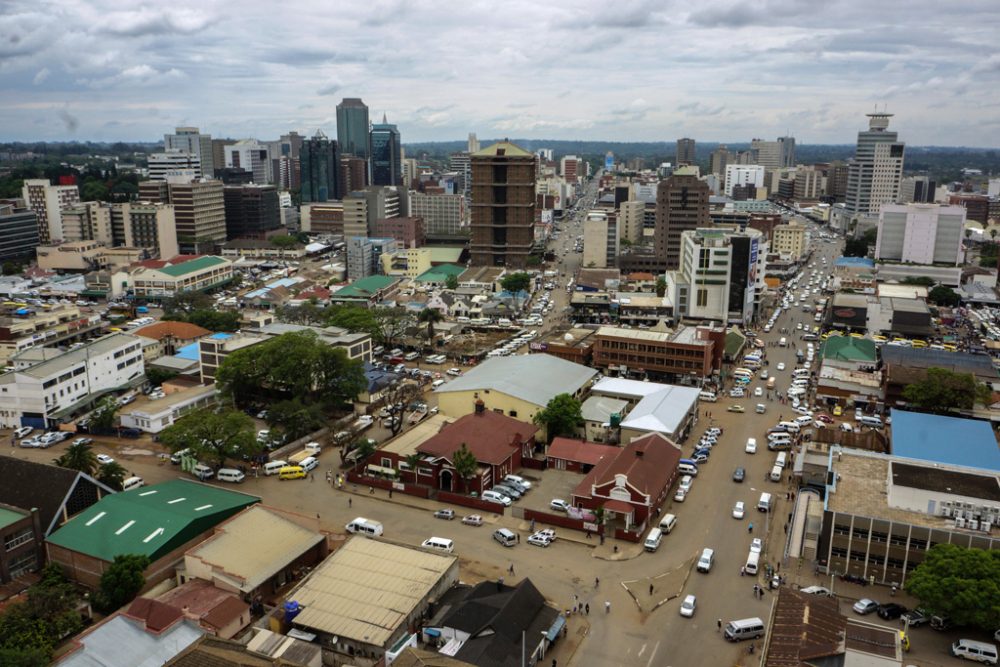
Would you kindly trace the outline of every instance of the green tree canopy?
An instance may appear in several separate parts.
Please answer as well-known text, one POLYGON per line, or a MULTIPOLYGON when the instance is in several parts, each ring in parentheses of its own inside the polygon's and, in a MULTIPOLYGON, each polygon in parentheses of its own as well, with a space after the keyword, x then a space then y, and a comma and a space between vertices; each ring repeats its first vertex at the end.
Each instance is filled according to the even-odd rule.
POLYGON ((399 338, 403 336, 413 320, 412 315, 403 308, 397 307, 393 308, 377 307, 370 310, 375 322, 375 330, 372 337, 379 343, 390 349, 399 338))
POLYGON ((99 588, 95 594, 94 599, 95 606, 103 613, 111 613, 134 599, 145 583, 144 572, 150 563, 149 557, 142 555, 127 554, 116 556, 111 565, 102 574, 99 588))
POLYGON ((427 328, 427 335, 428 343, 433 343, 435 334, 434 329, 434 325, 444 319, 440 311, 435 308, 426 307, 420 312, 417 318, 418 322, 426 324, 427 328))
POLYGON ((332 347, 321 340, 311 331, 298 331, 284 334, 234 352, 227 356, 218 370, 217 383, 226 394, 232 397, 239 408, 259 401, 277 398, 298 400, 304 404, 315 403, 328 407, 339 405, 356 397, 366 386, 362 362, 349 359, 343 349, 332 347))
POLYGON ((468 483, 475 475, 478 466, 478 462, 474 454, 468 449, 467 444, 463 442, 453 455, 452 463, 455 469, 456 473, 461 479, 467 489, 468 483))
POLYGON ((545 408, 537 413, 534 418, 535 423, 546 428, 548 441, 558 436, 574 436, 579 425, 583 423, 580 401, 566 392, 555 396, 550 400, 545 408))
POLYGON ((51 564, 43 567, 39 583, 29 588, 26 599, 8 605, 0 617, 0 665, 16 667, 42 667, 49 664, 53 648, 64 638, 79 632, 83 624, 76 607, 79 598, 73 585, 68 582, 58 566, 51 564))
POLYGON ((459 285, 459 281, 457 275, 449 274, 446 278, 445 283, 445 287, 448 289, 453 290, 457 289, 459 285))
POLYGON ((961 299, 957 292, 950 288, 944 285, 937 285, 930 290, 928 294, 928 300, 936 305, 947 306, 956 306, 960 304, 961 299))
POLYGON ((531 275, 525 272, 515 272, 504 276, 501 281, 501 286, 503 290, 516 294, 522 291, 527 291, 531 284, 531 275))
POLYGON ((662 277, 658 277, 655 284, 655 291, 658 297, 664 297, 667 287, 666 280, 662 277))
POLYGON ((120 406, 117 400, 114 396, 109 395, 102 399, 95 410, 91 413, 90 417, 89 428, 93 432, 110 431, 115 425, 116 415, 117 411, 120 406))
POLYGON ((274 247, 281 248, 292 248, 299 244, 297 237, 286 235, 277 235, 270 238, 269 241, 274 247))
POLYGON ((71 444, 63 454, 54 460, 55 465, 92 475, 98 467, 98 462, 90 444, 78 443, 76 444, 71 444))
POLYGON ((353 332, 370 333, 374 338, 378 329, 376 320, 372 311, 364 307, 350 305, 334 306, 326 311, 326 322, 330 325, 341 327, 353 332))
POLYGON ((261 451, 263 445, 257 441, 254 422, 250 416, 236 410, 228 409, 217 412, 211 409, 204 409, 189 413, 161 432, 160 440, 173 452, 191 448, 197 458, 217 462, 221 467, 227 458, 239 459, 244 456, 253 456, 261 451))
POLYGON ((101 465, 97 472, 96 479, 102 483, 117 491, 121 491, 123 487, 123 483, 129 473, 124 467, 115 461, 107 464, 101 465))
POLYGON ((325 416, 321 406, 316 404, 308 404, 296 399, 275 402, 268 406, 267 423, 273 430, 277 430, 284 434, 286 442, 291 442, 322 428, 325 422, 325 416))
POLYGON ((933 278, 925 276, 912 276, 904 278, 901 282, 902 284, 923 286, 929 288, 935 285, 933 278))
POLYGON ((907 578, 905 590, 920 600, 921 605, 933 614, 947 616, 957 625, 974 627, 991 633, 1000 627, 1000 551, 990 551, 962 547, 950 544, 937 544, 928 551, 923 561, 907 578))
POLYGON ((945 369, 932 367, 928 369, 926 379, 909 384, 904 388, 903 396, 908 403, 918 408, 934 412, 947 412, 965 409, 972 409, 976 403, 987 404, 991 398, 991 391, 984 383, 979 383, 971 373, 955 373, 945 369))

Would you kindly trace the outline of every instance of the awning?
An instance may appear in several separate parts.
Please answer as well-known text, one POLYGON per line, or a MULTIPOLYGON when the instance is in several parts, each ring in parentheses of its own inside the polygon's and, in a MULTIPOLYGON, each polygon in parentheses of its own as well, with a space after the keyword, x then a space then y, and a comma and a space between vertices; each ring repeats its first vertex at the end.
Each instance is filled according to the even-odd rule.
POLYGON ((546 634, 548 641, 553 642, 557 639, 566 622, 564 616, 560 614, 555 620, 549 629, 546 634))
POLYGON ((612 499, 604 502, 604 507, 606 511, 612 512, 623 515, 630 516, 633 514, 634 510, 633 506, 623 500, 612 499))
POLYGON ((388 476, 397 476, 397 472, 394 468, 380 466, 372 464, 368 464, 366 470, 370 473, 388 476))

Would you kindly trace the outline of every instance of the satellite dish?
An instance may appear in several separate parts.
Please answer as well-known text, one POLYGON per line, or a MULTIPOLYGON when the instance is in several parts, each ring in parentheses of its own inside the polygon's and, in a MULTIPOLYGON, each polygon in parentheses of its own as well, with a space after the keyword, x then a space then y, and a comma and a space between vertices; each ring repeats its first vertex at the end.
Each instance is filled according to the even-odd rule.
POLYGON ((563 337, 565 342, 572 342, 573 338, 572 334, 568 333, 565 333, 563 337))

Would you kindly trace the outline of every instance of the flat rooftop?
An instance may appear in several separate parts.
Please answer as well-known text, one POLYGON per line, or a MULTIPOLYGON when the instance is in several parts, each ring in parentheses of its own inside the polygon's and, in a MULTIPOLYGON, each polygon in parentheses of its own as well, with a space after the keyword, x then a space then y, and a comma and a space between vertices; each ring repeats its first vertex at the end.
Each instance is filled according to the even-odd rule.
POLYGON ((1000 471, 1000 449, 993 430, 989 422, 973 419, 920 413, 895 409, 891 411, 892 423, 891 451, 894 455, 908 458, 996 471, 1000 471))

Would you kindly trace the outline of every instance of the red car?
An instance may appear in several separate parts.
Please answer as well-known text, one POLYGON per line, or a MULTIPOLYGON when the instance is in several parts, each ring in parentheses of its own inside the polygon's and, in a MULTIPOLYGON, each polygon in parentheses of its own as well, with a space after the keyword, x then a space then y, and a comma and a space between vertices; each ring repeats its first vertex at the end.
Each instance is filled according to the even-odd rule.
POLYGON ((831 424, 835 421, 830 417, 824 414, 819 414, 815 416, 816 420, 817 420, 827 424, 831 424))

